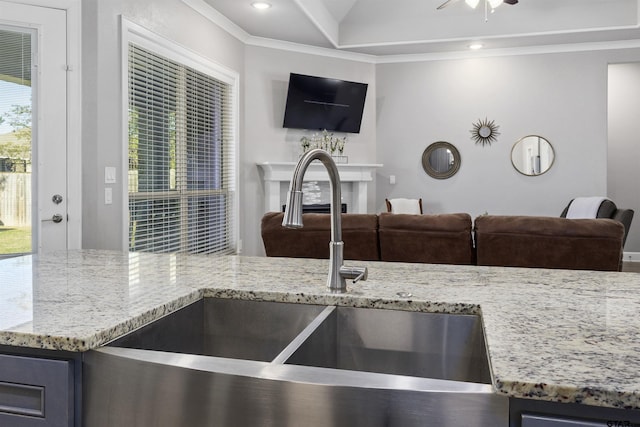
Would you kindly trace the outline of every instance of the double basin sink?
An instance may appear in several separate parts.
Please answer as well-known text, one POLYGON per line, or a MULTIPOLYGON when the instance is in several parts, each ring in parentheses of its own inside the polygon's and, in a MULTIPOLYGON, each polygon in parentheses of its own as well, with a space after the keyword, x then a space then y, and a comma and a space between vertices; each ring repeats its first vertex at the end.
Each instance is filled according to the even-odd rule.
POLYGON ((83 368, 84 424, 94 426, 304 426, 399 426, 452 425, 495 426, 508 425, 508 398, 493 394, 490 369, 480 317, 473 315, 445 314, 227 299, 205 298, 114 341, 107 346, 85 353, 83 368))

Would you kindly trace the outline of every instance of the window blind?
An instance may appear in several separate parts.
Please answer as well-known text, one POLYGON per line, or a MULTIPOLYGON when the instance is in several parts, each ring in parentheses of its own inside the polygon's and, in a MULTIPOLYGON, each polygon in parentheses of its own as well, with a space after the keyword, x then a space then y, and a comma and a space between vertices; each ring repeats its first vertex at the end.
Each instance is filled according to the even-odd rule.
POLYGON ((231 253, 235 251, 234 231, 235 163, 233 102, 232 86, 213 77, 131 43, 129 47, 128 70, 129 94, 129 247, 131 251, 205 253, 231 253))
POLYGON ((4 81, 31 87, 31 34, 25 32, 12 30, 8 28, 4 29, 0 27, 0 52, 2 52, 0 59, 0 75, 4 81))

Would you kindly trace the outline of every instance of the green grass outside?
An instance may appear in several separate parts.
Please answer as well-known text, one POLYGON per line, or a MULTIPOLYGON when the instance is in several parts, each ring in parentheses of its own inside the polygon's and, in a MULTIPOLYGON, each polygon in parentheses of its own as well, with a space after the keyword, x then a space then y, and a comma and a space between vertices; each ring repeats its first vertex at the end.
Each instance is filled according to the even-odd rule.
POLYGON ((0 254, 29 253, 31 252, 31 227, 12 227, 0 226, 0 254))

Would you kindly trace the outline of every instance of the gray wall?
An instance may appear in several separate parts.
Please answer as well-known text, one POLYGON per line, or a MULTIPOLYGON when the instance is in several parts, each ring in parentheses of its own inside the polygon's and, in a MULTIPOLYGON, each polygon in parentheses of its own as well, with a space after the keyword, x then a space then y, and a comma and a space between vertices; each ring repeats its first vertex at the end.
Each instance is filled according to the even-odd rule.
MULTIPOLYGON (((640 61, 639 49, 386 64, 374 64, 245 45, 177 0, 84 0, 83 5, 83 248, 121 249, 126 223, 122 223, 125 196, 121 182, 113 187, 114 204, 104 205, 104 166, 115 166, 122 177, 121 70, 119 14, 241 74, 240 137, 240 235, 246 255, 264 254, 258 225, 264 210, 264 190, 256 162, 297 160, 302 132, 281 128, 289 72, 327 76, 370 83, 361 135, 351 135, 346 151, 351 162, 384 163, 371 190, 369 212, 384 211, 384 197, 423 197, 425 213, 457 212, 503 214, 558 215, 569 200, 579 195, 608 194, 615 199, 619 184, 607 185, 607 173, 628 160, 623 156, 607 165, 607 67, 609 63, 640 61), (515 140, 530 133, 545 136, 556 149, 556 163, 547 174, 533 178, 520 175, 511 167, 510 150, 515 140), (441 181, 430 178, 422 170, 420 159, 423 151, 432 141, 447 140, 459 148, 463 164, 457 176, 441 181), (492 146, 476 146, 468 134, 473 122, 486 118, 497 121, 501 135, 492 146), (396 175, 396 185, 389 184, 389 175, 396 175)), ((620 171, 616 182, 637 182, 637 178, 620 171)), ((626 250, 640 251, 640 245, 629 241, 626 250)))
POLYGON ((382 65, 377 70, 378 108, 378 157, 384 164, 377 186, 378 204, 386 197, 422 197, 425 213, 467 212, 474 217, 485 212, 492 214, 558 216, 571 198, 581 195, 600 195, 606 193, 606 64, 598 60, 596 54, 541 55, 382 65), (520 138, 533 133, 549 139, 555 150, 556 160, 550 171, 538 177, 528 177, 520 174, 512 167, 510 155, 513 144, 520 138), (459 149, 462 159, 460 171, 449 180, 436 180, 423 173, 420 161, 423 150, 431 143, 439 140, 448 141, 459 149), (470 129, 475 121, 487 118, 500 126, 498 140, 489 146, 477 144, 471 139, 470 129), (396 175, 396 185, 389 185, 388 175, 396 175))
MULTIPOLYGON (((256 163, 268 161, 272 162, 296 162, 301 152, 300 137, 313 133, 294 129, 284 129, 282 125, 290 72, 328 77, 361 82, 369 84, 360 134, 349 134, 345 153, 349 158, 349 163, 376 163, 376 131, 375 108, 376 94, 374 65, 366 63, 259 47, 247 46, 245 64, 245 90, 244 99, 245 123, 243 129, 245 133, 245 143, 241 151, 240 177, 241 181, 241 202, 243 253, 249 255, 264 255, 264 250, 260 234, 260 220, 265 211, 264 200, 264 186, 256 163)), ((369 211, 375 211, 375 195, 373 187, 370 192, 369 211)))
MULTIPOLYGON (((377 69, 378 115, 377 141, 378 159, 384 166, 377 181, 378 211, 382 210, 384 197, 422 197, 425 213, 468 212, 474 217, 482 213, 516 215, 559 215, 570 199, 577 196, 604 195, 616 198, 616 190, 607 184, 607 65, 625 58, 640 59, 637 50, 624 50, 523 56, 379 65, 377 69), (537 133, 547 138, 555 148, 556 161, 550 171, 538 177, 526 177, 515 171, 510 162, 510 150, 519 137, 537 133), (462 168, 453 178, 441 181, 431 178, 422 171, 420 160, 423 151, 430 143, 440 140, 451 142, 459 149, 462 157, 462 168), (489 146, 476 145, 470 138, 471 123, 486 117, 500 125, 498 141, 489 146), (389 185, 389 175, 396 175, 396 185, 389 185)), ((620 167, 620 182, 632 178, 629 167, 620 167)), ((628 241, 626 249, 632 251, 640 248, 628 241)), ((608 168, 618 168, 616 159, 608 168)))
POLYGON ((609 69, 609 97, 608 101, 609 133, 608 139, 609 143, 608 170, 607 178, 608 194, 616 203, 620 207, 634 209, 636 216, 632 223, 625 247, 625 251, 632 252, 640 252, 640 190, 638 186, 640 179, 640 63, 629 63, 625 64, 610 64, 609 69))
MULTIPOLYGON (((122 170, 121 100, 120 19, 121 14, 133 22, 176 42, 212 60, 240 73, 240 147, 239 151, 240 235, 246 255, 264 254, 259 228, 260 219, 264 212, 264 190, 256 163, 267 161, 295 161, 299 154, 299 140, 304 131, 282 129, 282 124, 289 72, 327 76, 370 83, 361 134, 350 136, 346 152, 352 162, 375 162, 375 72, 372 64, 249 46, 245 45, 179 1, 173 0, 84 0, 83 9, 83 248, 119 249, 123 247, 122 237, 127 225, 121 218, 126 196, 122 183, 113 185, 113 205, 104 205, 104 166, 116 166, 120 178, 122 170)), ((372 201, 370 209, 374 209, 376 201, 372 201)), ((372 187, 370 197, 376 196, 372 187)))
MULTIPOLYGON (((213 61, 234 70, 242 75, 244 67, 244 45, 180 1, 172 0, 84 0, 82 4, 82 68, 83 84, 82 88, 83 118, 83 248, 123 249, 123 234, 127 226, 123 221, 122 211, 127 210, 125 189, 126 185, 121 182, 124 144, 121 132, 122 124, 120 15, 188 48, 213 61), (116 166, 119 180, 113 187, 113 205, 104 205, 104 166, 116 166)), ((242 131, 239 138, 242 145, 242 131)))

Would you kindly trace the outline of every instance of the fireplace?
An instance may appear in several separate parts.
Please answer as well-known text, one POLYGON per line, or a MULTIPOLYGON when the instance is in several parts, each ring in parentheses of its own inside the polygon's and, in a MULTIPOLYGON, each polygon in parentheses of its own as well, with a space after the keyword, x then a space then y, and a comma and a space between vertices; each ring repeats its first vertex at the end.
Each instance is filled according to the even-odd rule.
MULTIPOLYGON (((303 213, 330 213, 330 204, 326 203, 327 204, 303 204, 303 213)), ((347 207, 346 203, 341 203, 341 213, 347 213, 347 207)), ((282 211, 284 212, 286 205, 282 205, 282 211)))
MULTIPOLYGON (((337 164, 342 185, 342 193, 343 199, 349 206, 348 211, 354 213, 367 213, 368 199, 368 184, 372 183, 376 169, 381 168, 383 164, 337 164)), ((297 163, 289 162, 264 162, 257 165, 262 171, 264 184, 265 212, 279 211, 279 209, 286 200, 285 195, 297 163)), ((330 180, 325 167, 317 162, 313 162, 309 167, 305 176, 306 181, 330 182, 330 180)), ((319 202, 328 202, 329 199, 324 199, 319 202)))

